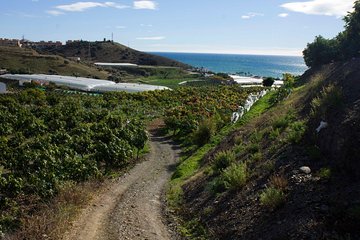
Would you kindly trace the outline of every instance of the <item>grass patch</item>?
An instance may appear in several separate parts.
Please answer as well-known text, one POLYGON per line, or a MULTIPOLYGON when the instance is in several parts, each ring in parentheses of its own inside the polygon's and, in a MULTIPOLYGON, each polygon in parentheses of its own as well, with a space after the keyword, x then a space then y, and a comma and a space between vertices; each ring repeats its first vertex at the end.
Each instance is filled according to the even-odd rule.
POLYGON ((274 187, 267 187, 260 195, 260 204, 270 209, 274 209, 282 205, 285 201, 285 195, 283 191, 274 187))
POLYGON ((306 129, 306 125, 305 121, 296 121, 289 126, 287 134, 287 141, 292 143, 295 144, 300 142, 305 133, 306 129))
POLYGON ((322 179, 325 180, 327 180, 331 178, 332 172, 330 168, 324 167, 326 168, 321 168, 318 173, 317 175, 322 179))
POLYGON ((227 189, 236 189, 241 187, 244 186, 247 180, 247 168, 246 163, 241 163, 239 164, 233 164, 226 168, 221 176, 221 179, 226 190, 227 189))
POLYGON ((253 119, 259 116, 264 112, 269 109, 273 105, 269 102, 274 92, 271 92, 256 102, 249 112, 246 113, 237 123, 232 125, 228 125, 221 129, 219 133, 215 136, 214 136, 210 142, 197 150, 194 154, 187 158, 182 159, 176 170, 171 179, 169 188, 167 192, 168 205, 172 208, 177 209, 180 205, 182 201, 183 191, 182 186, 188 178, 194 175, 201 165, 201 161, 208 152, 219 144, 224 138, 226 136, 236 129, 247 123, 253 119))
POLYGON ((235 156, 234 152, 230 151, 223 151, 218 153, 217 153, 214 160, 214 164, 213 167, 215 172, 220 172, 222 171, 229 166, 235 161, 235 156))
POLYGON ((316 117, 325 118, 327 113, 329 109, 334 108, 339 108, 342 106, 343 102, 343 96, 342 89, 332 84, 329 85, 323 88, 321 92, 320 92, 319 96, 315 97, 311 102, 311 110, 310 114, 312 117, 316 117))

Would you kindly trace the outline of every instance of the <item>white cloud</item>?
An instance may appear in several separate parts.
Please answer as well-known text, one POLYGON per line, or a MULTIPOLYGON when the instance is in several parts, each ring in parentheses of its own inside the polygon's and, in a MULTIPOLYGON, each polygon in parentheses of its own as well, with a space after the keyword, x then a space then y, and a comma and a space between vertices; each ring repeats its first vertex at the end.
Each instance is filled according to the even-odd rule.
POLYGON ((45 11, 49 14, 55 16, 57 16, 65 14, 66 13, 56 10, 48 10, 50 11, 45 11))
POLYGON ((284 18, 285 18, 289 16, 289 14, 287 13, 282 13, 277 16, 284 18))
POLYGON ((72 4, 66 5, 61 5, 54 7, 57 9, 59 9, 63 11, 77 12, 81 12, 88 9, 98 7, 110 7, 119 9, 128 8, 128 6, 122 5, 116 4, 118 3, 110 2, 101 3, 99 2, 77 2, 72 4))
POLYGON ((250 12, 247 14, 240 17, 243 19, 248 19, 253 18, 259 16, 264 16, 264 14, 260 13, 250 12))
POLYGON ((125 26, 117 26, 114 28, 121 29, 125 29, 127 27, 125 26))
POLYGON ((153 25, 151 24, 140 24, 141 27, 153 27, 153 25))
POLYGON ((158 36, 154 37, 139 37, 135 39, 140 40, 156 40, 154 41, 159 40, 163 40, 166 38, 163 36, 158 36))
POLYGON ((153 10, 157 9, 157 3, 153 1, 146 0, 142 0, 140 1, 134 1, 134 9, 146 9, 153 10))
POLYGON ((321 15, 341 17, 346 15, 348 13, 347 12, 351 11, 354 4, 355 0, 310 0, 312 1, 302 2, 291 2, 283 4, 280 6, 286 9, 291 11, 314 15, 321 15))

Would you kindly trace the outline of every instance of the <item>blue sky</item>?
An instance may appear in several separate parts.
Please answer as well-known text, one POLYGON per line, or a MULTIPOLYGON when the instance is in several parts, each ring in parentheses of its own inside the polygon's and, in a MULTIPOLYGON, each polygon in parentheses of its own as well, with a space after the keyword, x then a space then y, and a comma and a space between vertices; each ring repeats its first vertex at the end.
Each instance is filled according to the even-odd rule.
POLYGON ((64 42, 69 39, 98 40, 105 38, 110 39, 113 32, 115 41, 139 50, 147 51, 195 52, 293 55, 299 55, 308 42, 312 42, 316 35, 332 38, 343 29, 342 17, 351 10, 354 0, 213 0, 158 0, 154 1, 144 0, 91 0, 87 1, 67 0, 0 0, 0 37, 11 38, 21 38, 23 34, 26 39, 37 41, 42 40, 59 40, 64 42))

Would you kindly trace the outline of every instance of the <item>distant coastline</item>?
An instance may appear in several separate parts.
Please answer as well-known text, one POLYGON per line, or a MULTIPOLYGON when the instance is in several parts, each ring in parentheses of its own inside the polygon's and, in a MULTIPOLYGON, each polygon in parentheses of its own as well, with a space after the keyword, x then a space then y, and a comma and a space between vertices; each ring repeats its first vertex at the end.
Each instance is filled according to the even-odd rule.
POLYGON ((163 52, 150 52, 154 54, 172 59, 197 67, 202 67, 214 72, 222 72, 246 76, 266 76, 278 78, 281 78, 283 73, 290 73, 296 75, 301 75, 308 69, 304 62, 303 58, 300 56, 289 56, 267 55, 232 54, 194 53, 185 53, 163 52))

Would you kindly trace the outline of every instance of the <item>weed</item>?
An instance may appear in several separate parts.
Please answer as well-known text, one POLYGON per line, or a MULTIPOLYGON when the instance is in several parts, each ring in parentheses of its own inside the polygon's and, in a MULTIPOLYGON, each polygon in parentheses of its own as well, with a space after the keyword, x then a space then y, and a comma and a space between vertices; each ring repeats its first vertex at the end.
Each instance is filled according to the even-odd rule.
POLYGON ((272 186, 277 189, 279 189, 283 190, 287 188, 288 184, 288 182, 286 178, 282 175, 273 175, 270 177, 270 181, 269 181, 271 185, 272 186))
POLYGON ((325 117, 328 110, 328 109, 341 107, 343 103, 343 96, 342 89, 335 86, 336 85, 330 84, 322 89, 320 95, 314 98, 311 103, 311 110, 310 115, 313 117, 319 117, 323 118, 325 117))
POLYGON ((263 156, 261 152, 257 152, 253 154, 250 156, 250 161, 252 162, 256 162, 261 160, 263 156))
POLYGON ((246 148, 246 146, 242 144, 239 144, 235 146, 233 150, 234 151, 236 155, 238 155, 244 152, 246 148))
POLYGON ((260 143, 263 137, 263 132, 261 132, 255 131, 255 132, 251 134, 250 139, 251 142, 254 143, 260 143))
POLYGON ((283 191, 274 187, 267 187, 260 195, 260 204, 271 209, 274 209, 278 207, 284 203, 285 201, 285 195, 283 191))
POLYGON ((256 153, 260 151, 260 145, 257 143, 250 143, 250 144, 246 146, 246 151, 250 153, 251 154, 252 154, 256 153))
POLYGON ((214 171, 219 172, 223 170, 232 164, 235 160, 235 153, 232 151, 224 151, 217 153, 214 160, 214 171))
POLYGON ((275 162, 271 161, 267 161, 263 166, 262 168, 267 172, 269 173, 274 171, 275 169, 275 162))
POLYGON ((241 136, 236 136, 234 139, 235 146, 236 145, 240 145, 242 143, 243 139, 243 137, 241 136))
POLYGON ((269 133, 268 137, 270 141, 274 141, 279 138, 280 134, 280 132, 279 128, 272 128, 272 129, 269 133))
POLYGON ((245 163, 241 163, 239 164, 234 164, 230 165, 227 169, 226 168, 221 176, 222 180, 226 189, 234 189, 240 187, 241 187, 246 183, 247 179, 247 167, 245 163))
POLYGON ((331 169, 326 167, 325 168, 321 168, 318 173, 318 176, 322 179, 327 180, 331 178, 331 169))
POLYGON ((289 126, 287 138, 287 142, 288 141, 294 144, 300 142, 306 130, 306 125, 304 121, 298 121, 293 123, 289 126))
POLYGON ((207 232, 205 227, 201 224, 199 219, 193 219, 193 220, 185 222, 180 228, 180 231, 183 236, 190 239, 203 240, 208 239, 207 236, 207 232))
POLYGON ((201 146, 202 146, 209 142, 214 134, 215 130, 215 124, 209 119, 202 121, 193 135, 193 141, 196 145, 201 146))

